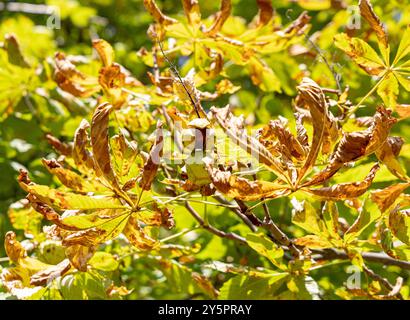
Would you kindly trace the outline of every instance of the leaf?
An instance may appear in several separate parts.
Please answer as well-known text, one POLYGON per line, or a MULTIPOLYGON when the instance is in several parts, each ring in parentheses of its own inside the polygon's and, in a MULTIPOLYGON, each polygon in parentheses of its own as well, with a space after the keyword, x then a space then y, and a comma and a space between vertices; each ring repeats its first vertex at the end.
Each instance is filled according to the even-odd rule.
POLYGON ((375 115, 371 126, 365 131, 352 132, 344 133, 343 137, 335 150, 330 157, 330 164, 323 170, 302 186, 307 186, 317 184, 327 180, 331 177, 345 164, 354 161, 356 161, 377 151, 385 142, 388 137, 391 128, 396 123, 396 119, 391 116, 391 111, 380 107, 375 115))
POLYGON ((319 249, 332 248, 333 244, 323 238, 316 235, 308 235, 303 237, 294 240, 295 245, 296 245, 313 249, 319 249))
POLYGON ((261 278, 243 275, 238 275, 230 279, 224 283, 220 290, 220 294, 218 298, 221 300, 250 300, 271 299, 275 299, 278 291, 289 277, 289 273, 275 273, 277 274, 272 274, 265 278, 261 278))
POLYGON ((156 174, 160 164, 161 158, 163 154, 164 138, 162 128, 163 123, 159 122, 157 124, 156 138, 155 143, 152 147, 148 158, 142 170, 142 175, 139 184, 142 189, 147 191, 151 189, 151 185, 154 180, 156 174))
POLYGON ((177 23, 177 20, 176 20, 165 15, 164 15, 158 7, 154 0, 144 0, 144 6, 153 17, 158 24, 166 26, 172 24, 177 23))
POLYGON ((89 260, 89 264, 94 268, 103 271, 107 272, 111 272, 117 270, 119 266, 119 264, 113 256, 112 254, 105 252, 96 252, 96 254, 89 260))
POLYGON ((110 154, 108 130, 109 120, 109 116, 112 106, 107 103, 103 103, 98 107, 94 113, 92 120, 91 129, 91 143, 94 157, 97 169, 96 172, 97 176, 103 176, 110 184, 114 190, 120 190, 118 179, 112 167, 110 154))
POLYGON ((38 213, 31 207, 29 202, 25 199, 23 199, 14 203, 10 205, 8 212, 8 216, 12 225, 14 229, 23 230, 26 235, 31 235, 36 237, 41 231, 42 216, 38 213))
POLYGON ((20 181, 20 185, 22 189, 38 198, 38 199, 47 204, 58 209, 82 210, 99 209, 112 209, 125 208, 117 199, 106 196, 88 196, 67 192, 65 192, 49 188, 48 186, 33 184, 28 185, 20 181))
POLYGON ((274 11, 273 9, 271 0, 257 0, 257 4, 259 8, 257 21, 257 25, 258 27, 263 26, 269 23, 273 17, 274 11))
POLYGON ((128 221, 123 231, 124 234, 133 246, 134 246, 140 250, 151 250, 158 247, 159 243, 148 235, 144 231, 141 227, 137 219, 133 216, 131 216, 128 221))
POLYGON ((84 74, 76 69, 75 65, 70 62, 63 53, 58 52, 55 56, 55 60, 56 68, 54 76, 54 79, 59 87, 75 96, 84 98, 89 97, 100 90, 97 79, 93 77, 84 74))
POLYGON ((64 168, 57 160, 53 159, 48 160, 44 158, 42 161, 44 165, 48 170, 52 174, 56 176, 60 181, 65 186, 76 191, 83 191, 87 189, 87 184, 80 175, 70 170, 64 168))
POLYGON ((404 33, 402 34, 401 39, 398 50, 397 51, 395 59, 393 63, 393 65, 395 65, 400 61, 407 55, 410 53, 410 26, 408 25, 404 33))
POLYGON ((4 45, 3 45, 5 50, 6 50, 8 58, 8 62, 14 65, 24 68, 30 68, 30 65, 25 58, 21 51, 20 45, 16 35, 12 34, 6 34, 5 37, 4 45))
POLYGON ((401 104, 396 106, 396 111, 398 114, 400 118, 400 120, 404 120, 405 119, 410 118, 410 105, 405 105, 401 104))
POLYGON ((388 137, 386 141, 375 153, 377 157, 382 163, 386 165, 390 172, 400 179, 404 180, 408 180, 406 173, 399 162, 397 158, 399 154, 404 143, 404 139, 400 137, 388 137))
POLYGON ((329 152, 330 145, 338 137, 338 130, 335 122, 328 112, 328 106, 322 89, 312 80, 308 78, 304 78, 300 85, 298 87, 299 94, 302 101, 309 109, 313 125, 313 136, 310 150, 303 166, 298 173, 298 181, 300 181, 309 170, 313 167, 321 149, 323 153, 329 152))
POLYGON ((6 233, 4 242, 5 248, 6 253, 12 262, 18 263, 20 259, 22 259, 26 257, 26 252, 24 248, 21 245, 19 241, 17 241, 15 232, 10 231, 6 233))
POLYGON ((62 276, 67 273, 70 269, 71 267, 70 262, 68 259, 64 259, 63 261, 58 264, 54 266, 50 266, 50 267, 44 270, 38 272, 31 276, 31 279, 30 284, 36 286, 43 286, 49 284, 55 279, 62 276))
POLYGON ((384 80, 382 81, 377 89, 377 92, 382 99, 385 105, 391 107, 395 106, 396 104, 397 97, 399 93, 399 84, 396 77, 398 75, 391 72, 389 72, 384 78, 384 80))
POLYGON ((211 112, 228 137, 237 145, 254 157, 256 157, 259 162, 265 165, 275 173, 279 177, 285 181, 291 182, 289 179, 284 173, 285 168, 281 164, 259 141, 252 137, 248 136, 244 127, 243 119, 233 116, 229 109, 229 106, 222 109, 218 109, 214 107, 211 108, 211 112))
POLYGON ((102 39, 97 39, 93 40, 92 44, 94 48, 98 53, 99 56, 102 61, 104 66, 107 67, 112 65, 115 57, 113 49, 109 43, 102 39))
POLYGON ((95 163, 92 154, 88 151, 87 147, 90 145, 90 141, 87 130, 90 126, 88 122, 84 118, 75 132, 74 137, 74 142, 72 150, 72 156, 75 163, 78 168, 83 169, 87 172, 89 170, 94 170, 95 163))
POLYGON ((384 189, 378 189, 371 192, 371 200, 376 203, 381 212, 385 212, 388 208, 392 206, 402 193, 409 187, 410 187, 410 183, 400 183, 393 185, 389 186, 384 189))
POLYGON ((364 194, 371 185, 376 173, 379 169, 379 165, 377 164, 373 166, 370 172, 363 181, 359 182, 351 183, 344 183, 335 185, 330 187, 326 187, 314 189, 304 189, 304 191, 319 197, 323 199, 335 201, 356 198, 364 194))
POLYGON ((396 236, 399 240, 408 245, 410 245, 410 214, 409 210, 400 210, 396 209, 391 211, 389 215, 389 219, 388 221, 390 229, 394 236, 396 236))
POLYGON ((234 175, 229 172, 224 172, 211 167, 211 165, 207 165, 207 169, 212 182, 217 189, 228 197, 248 201, 258 200, 262 198, 273 198, 282 197, 290 194, 290 190, 285 186, 277 182, 259 181, 260 180, 253 181, 234 175))
POLYGON ((262 234, 248 233, 246 237, 246 240, 249 246, 261 255, 269 259, 274 265, 280 269, 284 270, 284 267, 280 260, 282 258, 284 253, 282 248, 279 247, 271 240, 262 234))
POLYGON ((345 33, 335 35, 335 44, 338 48, 342 50, 357 64, 367 73, 370 75, 380 76, 384 72, 386 68, 385 64, 371 46, 361 39, 348 37, 345 33))
POLYGON ((230 15, 232 8, 231 0, 222 0, 221 2, 221 6, 220 10, 215 16, 215 18, 213 24, 207 29, 203 31, 205 35, 210 36, 215 36, 221 29, 223 25, 230 15))
POLYGON ((360 208, 358 217, 348 230, 345 232, 344 239, 345 243, 350 243, 359 237, 361 233, 375 221, 381 217, 381 213, 377 208, 375 204, 366 199, 362 208, 360 208))
POLYGON ((187 16, 188 22, 191 26, 197 27, 200 25, 201 21, 201 14, 198 1, 196 0, 183 0, 182 2, 184 11, 186 16, 187 16))
POLYGON ((365 18, 368 22, 376 34, 380 44, 381 44, 386 48, 389 46, 388 41, 388 36, 386 31, 380 20, 375 13, 369 0, 360 0, 359 3, 360 12, 363 18, 365 18))

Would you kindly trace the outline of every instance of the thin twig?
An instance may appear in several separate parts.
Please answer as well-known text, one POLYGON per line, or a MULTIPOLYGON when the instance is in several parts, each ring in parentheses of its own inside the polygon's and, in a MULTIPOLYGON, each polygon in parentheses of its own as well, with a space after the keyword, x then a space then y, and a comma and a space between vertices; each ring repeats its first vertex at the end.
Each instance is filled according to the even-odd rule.
POLYGON ((194 218, 199 223, 201 227, 216 235, 220 237, 229 239, 234 240, 242 244, 247 244, 246 239, 242 237, 235 233, 231 232, 227 233, 212 226, 206 223, 205 222, 204 220, 188 202, 185 202, 185 206, 194 218))
POLYGON ((397 291, 393 285, 386 279, 376 273, 372 270, 366 266, 364 264, 363 269, 368 276, 382 284, 388 291, 389 289, 389 293, 387 296, 392 298, 396 296, 397 297, 403 300, 404 300, 403 296, 400 294, 399 290, 397 291))
MULTIPOLYGON (((379 263, 386 265, 392 265, 400 267, 403 269, 410 270, 410 262, 407 261, 397 260, 390 257, 384 253, 365 252, 361 254, 365 261, 379 263)), ((348 260, 349 258, 346 252, 334 249, 326 249, 324 250, 311 250, 315 253, 312 257, 313 259, 318 261, 322 260, 336 260, 334 259, 348 260)))

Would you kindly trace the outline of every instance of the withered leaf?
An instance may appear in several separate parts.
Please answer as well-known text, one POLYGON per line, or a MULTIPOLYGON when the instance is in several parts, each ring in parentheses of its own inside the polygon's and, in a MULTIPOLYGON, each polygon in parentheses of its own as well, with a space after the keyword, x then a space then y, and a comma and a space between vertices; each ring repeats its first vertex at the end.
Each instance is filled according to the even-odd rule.
POLYGON ((76 69, 75 65, 70 62, 63 53, 58 52, 55 56, 55 60, 56 68, 54 78, 58 86, 65 91, 66 91, 77 97, 89 97, 100 90, 97 79, 93 77, 84 74, 76 69))
POLYGON ((392 206, 401 194, 409 187, 410 187, 410 183, 400 183, 398 184, 392 185, 383 189, 378 189, 371 192, 371 200, 376 203, 381 212, 385 212, 388 208, 392 206))
POLYGON ((144 190, 150 190, 153 181, 158 170, 163 151, 163 146, 164 140, 162 129, 162 123, 158 121, 157 126, 157 134, 155 143, 152 147, 150 152, 149 157, 144 166, 142 170, 142 174, 141 179, 139 185, 144 190))
POLYGON ((204 30, 204 33, 208 36, 213 36, 217 34, 221 29, 223 25, 230 15, 232 9, 232 5, 231 0, 222 0, 221 5, 220 11, 218 11, 215 17, 215 19, 213 23, 208 29, 204 30))
POLYGON ((285 185, 273 182, 263 181, 252 181, 242 177, 239 177, 229 172, 224 172, 214 168, 208 164, 207 169, 210 177, 216 189, 228 197, 239 199, 245 201, 251 201, 258 200, 262 198, 273 198, 282 197, 290 194, 290 190, 285 185))
POLYGON ((198 26, 201 22, 201 14, 199 6, 198 0, 183 0, 182 2, 184 11, 190 25, 194 26, 198 26))
POLYGON ((94 40, 93 40, 92 44, 94 48, 97 52, 105 67, 111 66, 114 60, 114 51, 110 44, 105 41, 106 40, 100 39, 96 39, 94 40))
POLYGON ((404 139, 400 137, 388 137, 384 144, 383 144, 381 148, 377 149, 375 153, 377 157, 382 163, 386 165, 390 172, 400 179, 404 180, 408 180, 406 173, 400 164, 397 158, 399 154, 404 143, 404 139))
POLYGON ((42 161, 44 165, 50 173, 54 175, 59 179, 62 184, 76 191, 84 191, 84 181, 82 177, 76 173, 70 170, 63 167, 57 160, 53 159, 48 160, 44 158, 42 161))
POLYGON ((159 245, 158 241, 152 238, 147 234, 144 231, 141 227, 138 220, 133 216, 131 216, 128 221, 128 222, 123 231, 124 236, 125 235, 132 245, 141 250, 151 250, 159 245))
POLYGON ((324 154, 329 153, 333 142, 337 141, 338 135, 338 131, 337 124, 335 120, 328 110, 328 106, 323 92, 319 85, 309 78, 304 78, 298 88, 300 98, 300 102, 307 106, 310 112, 313 126, 313 136, 309 153, 303 166, 299 172, 299 181, 303 178, 306 173, 313 167, 321 149, 324 154))
POLYGON ((389 217, 389 226, 393 235, 397 237, 399 240, 408 245, 410 245, 410 211, 408 210, 399 210, 397 207, 396 209, 391 211, 389 217))
POLYGON ((230 112, 229 105, 224 108, 219 109, 214 107, 211 108, 211 111, 218 123, 223 129, 229 138, 236 144, 252 156, 257 158, 259 162, 265 165, 275 173, 281 179, 291 184, 291 179, 284 172, 288 169, 282 165, 280 161, 276 158, 255 138, 248 135, 245 129, 243 118, 236 117, 230 112))
POLYGON ((359 3, 360 12, 363 18, 365 18, 372 28, 376 34, 378 39, 382 45, 386 48, 388 47, 388 36, 386 31, 380 20, 375 13, 371 4, 369 0, 360 0, 359 3))
POLYGON ((330 157, 329 165, 322 171, 312 178, 312 179, 303 185, 306 186, 318 184, 330 178, 345 164, 354 161, 371 154, 378 150, 385 142, 392 126, 396 123, 396 119, 391 116, 391 111, 380 107, 374 117, 371 127, 364 131, 344 133, 343 137, 335 150, 330 157))
POLYGON ((172 24, 177 23, 177 20, 174 19, 167 16, 163 14, 159 8, 154 0, 144 0, 144 6, 153 17, 157 23, 158 22, 161 26, 162 25, 166 26, 172 24))
POLYGON ((96 170, 97 176, 103 176, 110 184, 115 190, 120 190, 118 179, 112 167, 110 155, 109 140, 108 130, 109 120, 109 115, 112 108, 111 104, 106 103, 99 105, 93 115, 91 127, 91 143, 96 166, 98 170, 96 170))
POLYGON ((40 271, 31 276, 30 280, 30 284, 36 286, 41 286, 45 285, 49 283, 55 279, 65 274, 70 270, 71 266, 69 259, 65 259, 56 265, 40 271))
POLYGON ((260 26, 267 25, 273 17, 274 11, 272 5, 272 1, 270 0, 257 0, 257 4, 259 8, 257 25, 260 26))
POLYGON ((10 231, 6 233, 4 242, 5 248, 6 253, 10 260, 14 262, 18 262, 18 261, 26 256, 26 251, 22 246, 18 240, 17 242, 16 235, 13 231, 10 231))
POLYGON ((65 251, 66 255, 69 259, 71 263, 74 267, 80 271, 85 272, 87 271, 87 263, 92 257, 97 249, 96 245, 90 247, 77 244, 74 245, 68 246, 65 251))
POLYGON ((302 189, 309 193, 319 197, 323 199, 336 201, 340 200, 344 200, 358 197, 364 194, 371 185, 376 173, 380 166, 377 163, 371 170, 364 180, 360 182, 350 183, 346 183, 334 185, 330 187, 326 187, 314 189, 302 189))
POLYGON ((46 138, 49 144, 58 152, 62 155, 71 157, 72 156, 73 148, 72 144, 68 143, 61 142, 60 140, 50 134, 46 134, 46 138))
POLYGON ((75 163, 77 167, 85 169, 85 171, 90 170, 94 170, 94 160, 92 155, 88 149, 89 144, 90 146, 90 141, 87 130, 90 126, 88 122, 84 118, 75 132, 74 137, 74 144, 72 152, 72 156, 75 163))

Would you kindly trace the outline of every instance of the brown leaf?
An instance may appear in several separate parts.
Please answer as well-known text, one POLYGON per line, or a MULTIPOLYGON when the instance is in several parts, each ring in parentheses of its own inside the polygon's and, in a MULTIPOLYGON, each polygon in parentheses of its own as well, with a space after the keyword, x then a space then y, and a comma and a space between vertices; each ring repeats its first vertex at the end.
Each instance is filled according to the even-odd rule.
POLYGON ((272 1, 270 0, 257 0, 257 4, 259 9, 258 14, 257 26, 261 26, 265 25, 269 23, 273 17, 274 11, 272 5, 272 1))
POLYGON ((408 180, 406 173, 400 164, 397 158, 400 153, 402 147, 404 143, 404 139, 400 137, 388 137, 382 147, 378 149, 375 153, 378 159, 386 165, 390 172, 400 179, 404 180, 408 180))
POLYGON ((300 35, 298 34, 303 34, 304 31, 311 18, 306 11, 305 11, 300 14, 300 15, 291 25, 287 27, 284 31, 285 34, 295 34, 300 35))
POLYGON ((358 197, 364 194, 371 185, 376 173, 379 168, 379 164, 376 164, 364 180, 360 182, 350 183, 344 183, 335 185, 330 187, 326 187, 314 189, 302 189, 309 193, 319 197, 322 199, 331 200, 333 201, 344 200, 358 197))
POLYGON ((56 265, 43 270, 36 273, 30 277, 30 284, 34 286, 43 286, 48 284, 55 279, 65 274, 70 270, 71 266, 69 259, 65 259, 56 265))
POLYGON ((154 0, 144 0, 144 6, 153 17, 158 24, 166 26, 176 23, 178 21, 174 19, 167 16, 163 14, 159 8, 154 0))
POLYGON ((198 0, 183 0, 182 2, 184 11, 190 25, 197 26, 201 23, 201 14, 199 6, 198 0))
POLYGON ((109 143, 108 127, 109 123, 109 114, 112 109, 111 105, 107 103, 103 103, 98 107, 94 113, 92 120, 91 129, 91 142, 97 171, 96 169, 97 176, 103 176, 110 184, 115 190, 120 190, 120 189, 117 177, 112 167, 111 163, 109 143))
POLYGON ((100 57, 101 61, 102 61, 104 66, 107 67, 111 66, 114 60, 115 54, 114 56, 114 51, 110 44, 104 40, 102 39, 96 39, 92 41, 92 44, 94 48, 97 52, 100 57))
POLYGON ((94 160, 92 155, 88 149, 89 144, 90 146, 90 141, 87 130, 90 126, 88 122, 84 118, 75 132, 74 137, 74 144, 72 154, 73 159, 77 167, 85 169, 85 171, 94 169, 94 160))
POLYGON ((380 107, 374 118, 371 127, 364 131, 344 133, 343 137, 338 145, 336 151, 330 156, 330 163, 324 170, 319 173, 303 186, 307 186, 321 183, 331 177, 345 164, 354 161, 371 154, 378 150, 385 142, 392 126, 396 123, 396 119, 391 116, 391 111, 380 107))
POLYGON ((233 142, 247 152, 252 156, 257 158, 259 162, 265 165, 275 173, 281 179, 291 184, 291 179, 284 173, 288 169, 276 158, 256 139, 248 135, 244 127, 244 123, 243 118, 236 117, 230 112, 229 105, 224 108, 218 108, 212 107, 211 110, 212 114, 224 131, 233 142))
POLYGON ((4 243, 7 256, 9 257, 11 261, 16 263, 21 259, 25 257, 26 257, 26 251, 22 246, 18 240, 16 238, 16 234, 12 231, 10 231, 6 233, 4 243))
POLYGON ((139 223, 137 219, 133 216, 131 216, 128 221, 123 231, 124 236, 125 235, 132 245, 141 250, 151 250, 159 245, 158 241, 152 238, 144 232, 139 223))
POLYGON ((367 20, 371 27, 374 31, 375 32, 380 43, 386 48, 388 47, 388 36, 386 31, 380 20, 375 13, 369 0, 360 0, 359 3, 360 12, 363 18, 367 20))
POLYGON ((410 183, 400 183, 398 184, 392 185, 384 189, 378 189, 374 191, 372 191, 371 196, 371 200, 376 203, 379 208, 381 212, 385 212, 388 208, 392 206, 399 197, 410 185, 410 183))
POLYGON ((163 138, 164 140, 162 129, 162 123, 158 121, 157 126, 157 134, 155 143, 152 147, 150 152, 149 157, 142 170, 142 174, 141 179, 139 185, 144 190, 150 190, 153 181, 157 172, 163 152, 163 145, 164 143, 163 138))
POLYGON ((289 159, 293 157, 298 160, 303 160, 306 154, 305 150, 299 142, 293 135, 287 127, 284 126, 287 124, 280 120, 271 120, 267 125, 258 131, 258 137, 260 142, 270 151, 274 154, 274 150, 271 150, 271 148, 278 150, 281 153, 285 154, 289 159), (279 147, 277 143, 277 142, 279 142, 279 147))
POLYGON ((97 246, 92 246, 90 247, 77 244, 73 245, 71 245, 66 248, 65 252, 71 263, 74 267, 80 271, 85 272, 87 271, 87 264, 88 262, 92 257, 97 249, 97 246))
POLYGON ((404 120, 405 119, 410 118, 410 105, 407 105, 401 104, 396 106, 396 112, 399 114, 400 120, 404 120))
POLYGON ((221 29, 223 25, 230 15, 232 8, 231 0, 222 0, 221 5, 220 11, 218 11, 215 17, 214 23, 206 30, 203 31, 205 35, 209 36, 213 36, 217 34, 221 29))
POLYGON ((338 131, 337 124, 335 120, 328 110, 328 106, 326 102, 325 96, 321 88, 312 80, 308 78, 304 78, 302 82, 298 87, 299 95, 299 101, 308 107, 310 112, 313 126, 313 136, 309 153, 304 165, 299 172, 299 181, 303 178, 306 173, 313 167, 321 149, 324 154, 329 153, 332 145, 336 140, 338 136, 338 131))
POLYGON ((83 178, 76 173, 63 167, 57 160, 53 159, 48 160, 43 158, 42 162, 49 172, 57 177, 63 185, 67 186, 67 187, 77 191, 83 191, 84 188, 83 183, 83 178))
POLYGON ((245 178, 239 177, 237 175, 233 175, 229 172, 224 172, 214 168, 208 163, 207 168, 210 177, 216 189, 228 197, 246 201, 260 200, 262 198, 276 198, 288 195, 290 192, 288 188, 282 184, 265 181, 251 181, 245 178))
POLYGON ((71 157, 72 156, 73 148, 72 144, 62 142, 58 139, 50 134, 46 134, 46 138, 49 144, 58 152, 62 155, 71 157))
POLYGON ((100 90, 100 88, 98 85, 97 79, 84 74, 76 69, 75 65, 70 62, 63 53, 58 52, 55 56, 55 60, 56 70, 55 69, 54 79, 59 87, 75 96, 84 98, 89 97, 100 90))

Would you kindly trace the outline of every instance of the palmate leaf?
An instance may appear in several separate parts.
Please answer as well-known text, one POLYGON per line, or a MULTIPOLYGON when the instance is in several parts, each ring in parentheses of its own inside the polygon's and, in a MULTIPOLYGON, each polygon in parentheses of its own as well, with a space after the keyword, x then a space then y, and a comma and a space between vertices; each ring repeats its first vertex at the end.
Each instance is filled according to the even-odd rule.
POLYGON ((399 86, 403 86, 405 90, 409 90, 410 86, 409 73, 407 66, 408 61, 405 59, 409 52, 409 40, 408 42, 409 26, 405 31, 395 57, 392 63, 390 58, 391 50, 388 41, 388 35, 380 20, 375 13, 371 5, 369 0, 361 0, 359 5, 361 14, 376 34, 381 54, 381 58, 372 47, 362 40, 357 38, 351 38, 345 34, 339 34, 335 36, 335 45, 342 50, 366 72, 370 75, 378 77, 377 92, 382 99, 385 105, 395 109, 397 102, 397 97, 399 93, 399 86))
POLYGON ((144 160, 136 162, 137 152, 135 143, 129 143, 123 134, 114 137, 110 139, 108 134, 111 105, 104 103, 95 109, 91 125, 84 121, 80 125, 76 132, 72 147, 65 146, 55 138, 49 137, 56 149, 61 149, 68 158, 72 157, 74 161, 66 161, 72 165, 77 165, 85 170, 84 174, 79 174, 64 166, 56 160, 43 160, 44 164, 51 173, 55 174, 66 188, 55 189, 31 182, 26 171, 21 171, 19 178, 20 186, 29 194, 27 198, 34 209, 43 215, 45 219, 54 223, 56 228, 51 232, 57 232, 66 250, 66 255, 74 267, 82 271, 87 271, 87 263, 92 257, 100 244, 117 237, 122 233, 126 236, 130 243, 140 250, 151 250, 157 246, 158 242, 146 233, 149 228, 163 226, 172 227, 172 211, 168 208, 163 210, 158 206, 153 205, 145 214, 141 213, 148 208, 140 208, 136 205, 141 201, 142 192, 149 193, 158 168, 160 155, 156 141, 144 166, 144 160), (137 183, 138 177, 143 183, 143 188, 139 188, 137 183), (155 156, 155 168, 150 165, 153 160, 155 156), (87 131, 90 126, 91 132, 90 139, 87 131), (113 146, 113 150, 109 145, 111 139, 113 146), (142 227, 141 223, 149 227, 142 227))
MULTIPOLYGON (((210 25, 201 20, 201 13, 197 1, 186 0, 182 1, 185 14, 187 18, 187 23, 178 21, 165 15, 158 7, 154 0, 144 1, 145 7, 153 17, 156 23, 157 32, 151 35, 155 41, 161 40, 165 37, 171 37, 176 39, 177 45, 173 50, 178 50, 183 54, 187 56, 191 55, 195 56, 195 60, 210 61, 210 65, 215 64, 222 57, 246 68, 250 75, 253 83, 265 91, 274 91, 281 92, 280 82, 274 71, 266 65, 263 57, 274 52, 283 51, 298 39, 305 31, 310 18, 305 11, 289 27, 279 31, 273 18, 273 8, 269 1, 257 1, 259 11, 254 23, 249 26, 247 31, 240 35, 225 34, 223 26, 231 16, 232 5, 230 0, 221 0, 221 6, 210 25)), ((206 83, 206 81, 215 78, 220 72, 207 73, 201 72, 201 83, 206 83)))

